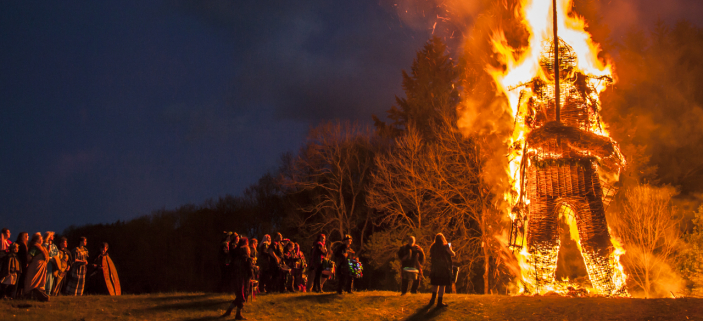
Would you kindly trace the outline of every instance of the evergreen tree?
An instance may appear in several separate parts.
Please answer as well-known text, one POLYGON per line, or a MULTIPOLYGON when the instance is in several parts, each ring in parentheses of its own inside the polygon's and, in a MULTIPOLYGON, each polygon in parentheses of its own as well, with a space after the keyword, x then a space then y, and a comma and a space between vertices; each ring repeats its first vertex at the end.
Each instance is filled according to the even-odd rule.
POLYGON ((411 73, 403 72, 403 87, 406 98, 396 97, 396 105, 386 112, 392 121, 389 125, 381 121, 378 117, 374 116, 375 125, 381 135, 395 138, 405 133, 410 126, 416 128, 423 137, 430 140, 434 139, 433 126, 445 123, 455 125, 456 115, 456 108, 459 101, 459 96, 457 87, 458 69, 447 52, 447 47, 440 38, 433 36, 419 52, 411 67, 411 73))

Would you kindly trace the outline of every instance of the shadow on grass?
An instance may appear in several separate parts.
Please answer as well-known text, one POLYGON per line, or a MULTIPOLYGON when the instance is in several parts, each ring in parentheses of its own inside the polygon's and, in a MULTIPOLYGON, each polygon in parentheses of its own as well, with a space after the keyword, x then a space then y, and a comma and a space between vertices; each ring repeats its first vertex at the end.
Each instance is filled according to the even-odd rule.
POLYGON ((203 300, 192 302, 187 302, 168 304, 164 304, 146 308, 142 310, 149 311, 161 311, 184 310, 195 310, 199 311, 204 310, 213 310, 213 306, 221 305, 225 305, 231 302, 231 300, 215 299, 210 299, 208 300, 203 300))
MULTIPOLYGON (((159 301, 178 300, 182 300, 189 299, 187 300, 197 299, 201 299, 203 298, 216 296, 221 295, 218 293, 202 293, 204 294, 184 295, 180 295, 168 296, 168 294, 164 294, 164 296, 160 297, 150 297, 146 298, 146 300, 153 301, 159 301)), ((145 298, 140 297, 139 300, 144 300, 145 298)))
POLYGON ((415 321, 430 320, 435 318, 439 316, 442 312, 446 311, 446 308, 438 308, 433 305, 425 305, 417 310, 416 312, 411 315, 405 320, 410 321, 415 321))
POLYGON ((315 303, 328 303, 340 299, 344 299, 345 295, 339 295, 335 293, 327 293, 323 294, 316 294, 298 295, 285 298, 284 300, 289 301, 301 301, 315 303))

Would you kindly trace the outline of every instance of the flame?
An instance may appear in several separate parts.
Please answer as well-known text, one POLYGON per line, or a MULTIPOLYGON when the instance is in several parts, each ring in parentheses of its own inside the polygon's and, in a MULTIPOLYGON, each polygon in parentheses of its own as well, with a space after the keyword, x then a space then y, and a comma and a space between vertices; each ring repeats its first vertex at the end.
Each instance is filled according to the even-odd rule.
MULTIPOLYGON (((539 64, 541 54, 547 51, 553 39, 552 0, 523 0, 520 15, 530 34, 528 48, 510 48, 503 30, 494 30, 491 39, 494 52, 502 66, 499 68, 488 65, 486 69, 495 81, 499 93, 507 97, 513 116, 519 118, 519 108, 520 94, 523 100, 533 93, 523 85, 538 77, 548 83, 552 83, 539 64)), ((601 50, 598 44, 593 42, 589 33, 585 31, 586 23, 584 19, 570 11, 573 6, 572 0, 557 0, 558 28, 559 37, 571 46, 577 58, 576 70, 588 76, 588 80, 596 91, 589 98, 593 101, 599 101, 599 94, 606 88, 607 82, 599 80, 605 77, 613 78, 611 65, 597 57, 601 50)), ((521 272, 519 292, 542 293, 554 292, 565 294, 573 291, 574 287, 568 280, 554 281, 538 288, 534 281, 538 277, 550 278, 537 275, 536 265, 556 265, 556 255, 559 248, 542 248, 530 254, 524 243, 516 256, 521 272)), ((504 194, 504 199, 513 206, 519 203, 518 197, 522 194, 521 167, 525 145, 525 137, 529 130, 524 121, 515 121, 515 127, 512 135, 506 143, 510 145, 509 164, 512 190, 504 194)), ((609 259, 613 270, 613 283, 617 289, 623 289, 626 278, 620 259, 624 251, 618 238, 610 237, 615 250, 609 259)), ((597 268, 595 261, 603 259, 583 254, 574 218, 569 224, 572 236, 578 245, 588 269, 597 268)), ((599 119, 589 130, 594 133, 603 136, 609 136, 605 125, 599 119)), ((593 289, 584 289, 590 293, 609 295, 613 293, 602 293, 597 285, 593 289)), ((515 218, 515 213, 510 213, 511 220, 515 218)))

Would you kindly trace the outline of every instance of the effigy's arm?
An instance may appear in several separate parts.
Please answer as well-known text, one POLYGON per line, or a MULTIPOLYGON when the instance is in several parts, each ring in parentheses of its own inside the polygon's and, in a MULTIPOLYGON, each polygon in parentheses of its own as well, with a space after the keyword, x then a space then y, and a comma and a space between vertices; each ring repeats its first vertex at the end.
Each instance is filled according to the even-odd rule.
POLYGON ((544 126, 534 130, 528 134, 527 143, 530 148, 537 148, 556 139, 561 146, 565 147, 565 151, 575 152, 579 154, 598 157, 604 163, 608 164, 608 167, 625 167, 625 160, 621 153, 617 144, 609 137, 598 135, 594 133, 567 126, 554 122, 550 122, 544 126))

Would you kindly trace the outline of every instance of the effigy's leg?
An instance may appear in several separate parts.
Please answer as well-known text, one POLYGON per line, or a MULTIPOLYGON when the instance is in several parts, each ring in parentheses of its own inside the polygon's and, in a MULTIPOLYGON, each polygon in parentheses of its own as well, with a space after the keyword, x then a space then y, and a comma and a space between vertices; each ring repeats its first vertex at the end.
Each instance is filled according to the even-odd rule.
POLYGON ((550 179, 548 170, 530 170, 530 179, 535 182, 534 187, 527 193, 530 199, 527 230, 527 249, 530 254, 528 261, 530 268, 528 280, 525 280, 527 290, 536 293, 544 293, 553 289, 559 248, 559 239, 557 214, 555 210, 555 198, 552 194, 551 183, 545 180, 550 179))
POLYGON ((616 288, 613 277, 614 269, 615 271, 614 263, 613 248, 608 230, 602 199, 602 193, 599 181, 594 169, 593 168, 586 170, 583 176, 584 182, 587 188, 584 202, 579 202, 577 212, 577 223, 582 251, 582 255, 593 287, 597 289, 603 294, 608 295, 615 294, 623 289, 616 288))

